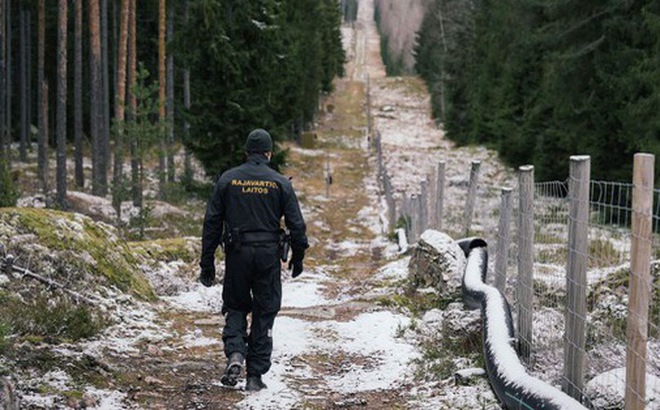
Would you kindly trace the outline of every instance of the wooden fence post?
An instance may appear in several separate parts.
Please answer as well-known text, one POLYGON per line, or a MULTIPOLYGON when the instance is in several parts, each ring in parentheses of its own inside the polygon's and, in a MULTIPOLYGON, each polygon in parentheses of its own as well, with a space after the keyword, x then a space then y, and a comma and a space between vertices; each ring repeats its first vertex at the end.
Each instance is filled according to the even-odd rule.
POLYGON ((411 231, 410 239, 410 243, 416 243, 418 238, 419 226, 419 199, 418 195, 414 194, 411 197, 410 205, 411 205, 410 219, 411 231))
POLYGON ((464 231, 466 236, 469 235, 469 231, 472 223, 473 212, 476 199, 476 195, 479 171, 480 169, 480 161, 472 161, 470 174, 469 181, 468 193, 465 210, 464 217, 464 231))
POLYGON ((533 201, 534 197, 534 167, 529 165, 519 167, 519 192, 518 245, 518 269, 519 283, 517 287, 518 313, 518 339, 519 353, 524 361, 528 362, 531 352, 533 308, 533 293, 534 229, 533 225, 534 215, 533 201))
POLYGON ((445 161, 439 162, 437 167, 436 188, 436 193, 435 210, 434 208, 435 216, 435 223, 434 227, 437 229, 441 229, 443 220, 444 200, 445 171, 445 161))
POLYGON ((512 213, 512 188, 504 187, 501 191, 501 199, 500 216, 498 226, 497 242, 495 266, 495 285, 498 290, 504 294, 506 286, 506 273, 510 243, 510 225, 512 213))
POLYGON ((372 129, 371 125, 372 121, 371 116, 371 106, 370 83, 370 77, 368 72, 366 75, 366 90, 367 108, 366 112, 367 120, 367 133, 369 137, 369 140, 371 140, 371 135, 372 129))
POLYGON ((379 178, 382 178, 382 176, 385 172, 384 167, 383 157, 382 144, 382 139, 380 131, 379 130, 376 134, 375 139, 375 145, 377 153, 378 170, 378 174, 379 178))
POLYGON ((405 223, 404 229, 406 230, 407 239, 410 244, 412 241, 411 237, 410 214, 410 199, 404 192, 402 200, 401 218, 402 216, 405 223))
POLYGON ((588 258, 588 239, 590 188, 590 156, 570 156, 570 164, 568 194, 569 198, 569 219, 568 254, 566 282, 567 296, 567 303, 565 317, 564 366, 563 391, 577 400, 581 400, 584 384, 585 346, 586 335, 585 326, 587 308, 586 303, 587 283, 586 274, 588 258))
POLYGON ((428 222, 429 218, 428 213, 428 182, 425 180, 423 180, 420 185, 421 185, 420 202, 420 232, 419 230, 420 236, 428 227, 428 222))
POLYGON ((409 244, 415 244, 415 209, 416 211, 415 195, 411 194, 408 200, 408 225, 409 234, 408 236, 409 244))
POLYGON ((396 204, 394 200, 391 183, 391 180, 387 172, 383 172, 383 182, 385 194, 385 198, 388 209, 388 214, 387 212, 388 220, 389 230, 394 231, 396 227, 396 204))
POLYGON ((648 312, 651 300, 651 289, 653 280, 651 276, 650 265, 651 257, 653 206, 654 172, 654 155, 645 153, 639 153, 634 155, 633 184, 633 200, 631 259, 631 271, 629 291, 629 301, 627 325, 627 340, 625 410, 644 410, 646 401, 646 370, 648 327, 648 312))
POLYGON ((326 197, 327 198, 331 197, 330 196, 330 186, 332 183, 332 177, 330 165, 329 156, 326 156, 325 177, 326 197))
POLYGON ((427 174, 428 188, 428 201, 427 216, 428 214, 427 223, 427 228, 435 229, 435 212, 437 196, 436 195, 436 186, 437 188, 436 180, 436 176, 435 172, 430 172, 427 174))

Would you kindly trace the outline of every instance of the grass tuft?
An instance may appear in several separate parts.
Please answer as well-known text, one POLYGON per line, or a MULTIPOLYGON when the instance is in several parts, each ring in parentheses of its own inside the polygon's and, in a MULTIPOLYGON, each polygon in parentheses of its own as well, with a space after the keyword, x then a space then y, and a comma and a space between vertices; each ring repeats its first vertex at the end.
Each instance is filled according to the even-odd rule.
MULTIPOLYGON (((27 299, 22 300, 15 296, 3 295, 0 310, 0 317, 6 318, 5 331, 11 330, 12 332, 29 340, 36 341, 76 341, 90 338, 96 335, 108 324, 101 314, 87 306, 74 304, 65 296, 54 295, 50 292, 42 291, 27 299)), ((2 339, 6 341, 6 335, 2 339)))

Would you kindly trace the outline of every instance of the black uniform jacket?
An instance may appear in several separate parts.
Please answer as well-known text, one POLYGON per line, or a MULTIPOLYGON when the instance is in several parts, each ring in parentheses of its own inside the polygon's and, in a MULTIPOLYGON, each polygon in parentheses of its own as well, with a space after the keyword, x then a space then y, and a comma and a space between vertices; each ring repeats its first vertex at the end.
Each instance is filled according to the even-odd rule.
POLYGON ((205 268, 213 266, 215 251, 223 239, 223 233, 238 228, 242 232, 277 232, 280 228, 280 220, 284 215, 286 227, 290 230, 292 248, 307 248, 306 227, 295 192, 289 179, 269 167, 266 155, 251 154, 243 165, 231 169, 222 174, 217 183, 212 197, 207 206, 202 237, 202 253, 200 267, 205 268))

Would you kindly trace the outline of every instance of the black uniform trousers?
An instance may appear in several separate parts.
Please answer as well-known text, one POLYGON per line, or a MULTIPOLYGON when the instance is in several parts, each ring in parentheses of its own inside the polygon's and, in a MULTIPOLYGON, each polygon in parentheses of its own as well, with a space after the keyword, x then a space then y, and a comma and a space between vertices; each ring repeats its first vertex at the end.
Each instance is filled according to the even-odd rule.
POLYGON ((240 250, 228 250, 226 254, 226 268, 223 289, 223 311, 226 323, 223 332, 224 351, 227 357, 236 352, 243 354, 246 358, 246 371, 249 376, 259 376, 266 373, 271 366, 272 342, 272 329, 275 318, 281 306, 281 269, 279 245, 274 243, 266 243, 242 244, 240 250), (247 330, 247 314, 252 312, 249 336, 247 330))

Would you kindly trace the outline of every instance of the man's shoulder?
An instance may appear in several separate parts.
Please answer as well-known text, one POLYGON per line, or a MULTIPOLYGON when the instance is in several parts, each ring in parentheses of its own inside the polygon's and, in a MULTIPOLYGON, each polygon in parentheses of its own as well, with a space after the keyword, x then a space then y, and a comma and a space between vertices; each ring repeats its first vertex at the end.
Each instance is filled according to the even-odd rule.
POLYGON ((223 181, 225 182, 237 177, 241 174, 241 169, 244 165, 240 165, 227 170, 221 174, 218 180, 219 181, 223 181))
POLYGON ((277 171, 267 166, 267 170, 268 176, 277 181, 285 183, 285 182, 289 182, 288 178, 283 175, 277 171))
POLYGON ((291 190, 292 188, 292 184, 290 178, 282 174, 277 171, 270 168, 269 169, 269 177, 277 183, 279 184, 287 190, 291 190))

